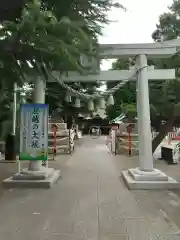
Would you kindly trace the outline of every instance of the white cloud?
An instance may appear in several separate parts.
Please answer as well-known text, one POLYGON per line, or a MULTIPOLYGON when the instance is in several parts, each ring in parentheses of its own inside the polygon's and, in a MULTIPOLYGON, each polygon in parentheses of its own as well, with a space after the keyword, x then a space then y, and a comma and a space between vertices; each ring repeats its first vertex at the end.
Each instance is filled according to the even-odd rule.
MULTIPOLYGON (((163 12, 168 11, 168 6, 172 4, 172 0, 153 0, 149 1, 143 0, 119 0, 120 3, 128 9, 127 13, 120 9, 114 9, 108 14, 110 19, 114 22, 105 27, 103 36, 99 38, 100 43, 145 43, 153 41, 151 37, 152 32, 156 29, 156 25, 159 17, 163 12)), ((102 69, 108 69, 111 65, 112 61, 103 60, 102 69)))

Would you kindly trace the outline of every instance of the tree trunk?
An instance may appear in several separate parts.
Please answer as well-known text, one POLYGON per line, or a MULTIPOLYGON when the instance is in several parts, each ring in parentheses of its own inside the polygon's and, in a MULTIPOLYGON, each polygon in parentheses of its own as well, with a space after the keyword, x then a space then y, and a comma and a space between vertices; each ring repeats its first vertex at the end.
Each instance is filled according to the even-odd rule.
POLYGON ((159 128, 159 133, 152 141, 152 153, 154 153, 156 149, 163 140, 167 134, 168 132, 172 130, 172 127, 174 123, 175 119, 174 115, 173 115, 167 120, 166 124, 161 125, 160 130, 159 128))

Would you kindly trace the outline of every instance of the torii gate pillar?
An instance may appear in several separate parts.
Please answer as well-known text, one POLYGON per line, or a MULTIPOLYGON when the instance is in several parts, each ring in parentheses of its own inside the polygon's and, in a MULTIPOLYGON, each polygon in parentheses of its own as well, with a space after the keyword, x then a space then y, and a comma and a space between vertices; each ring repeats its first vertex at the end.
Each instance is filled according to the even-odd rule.
POLYGON ((136 65, 140 70, 137 76, 137 89, 136 87, 137 95, 137 109, 138 123, 139 145, 139 160, 140 168, 142 171, 146 171, 151 172, 153 169, 152 145, 152 141, 150 117, 149 100, 149 88, 148 84, 147 67, 147 59, 146 55, 138 55, 136 58, 136 65))
POLYGON ((152 144, 152 140, 150 119, 149 96, 148 78, 147 63, 147 58, 145 54, 141 54, 136 57, 136 65, 140 70, 137 75, 137 111, 138 123, 139 145, 139 167, 134 169, 130 169, 121 173, 126 183, 130 189, 165 189, 180 188, 180 184, 175 180, 169 177, 165 174, 159 170, 153 168, 152 144))

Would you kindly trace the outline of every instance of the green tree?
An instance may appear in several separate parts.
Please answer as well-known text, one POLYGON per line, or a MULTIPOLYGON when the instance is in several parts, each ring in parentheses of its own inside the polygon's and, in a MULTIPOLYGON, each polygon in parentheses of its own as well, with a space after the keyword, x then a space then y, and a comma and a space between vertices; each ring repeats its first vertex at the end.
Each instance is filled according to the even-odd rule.
MULTIPOLYGON (((47 81, 49 77, 48 73, 54 70, 61 71, 67 71, 67 67, 73 70, 82 70, 82 66, 79 60, 81 53, 86 52, 86 54, 91 54, 91 47, 92 43, 91 40, 76 24, 66 17, 59 20, 54 16, 52 12, 43 7, 40 2, 30 3, 23 9, 22 13, 21 20, 16 22, 8 21, 4 21, 0 30, 0 51, 1 55, 0 60, 0 71, 2 84, 1 91, 10 91, 9 105, 11 105, 11 103, 14 81, 20 86, 25 83, 38 76, 42 76, 47 81), (71 42, 67 41, 71 38, 71 42)), ((5 115, 2 112, 3 106, 1 106, 1 115, 5 115)), ((9 106, 9 115, 11 114, 11 109, 9 106)))
POLYGON ((24 6, 27 1, 25 0, 18 0, 14 1, 9 0, 5 1, 1 1, 0 4, 0 20, 1 22, 6 20, 10 21, 14 21, 21 16, 22 12, 22 10, 24 6))
MULTIPOLYGON (((41 1, 37 0, 27 1, 23 1, 19 0, 14 2, 8 6, 8 0, 4 5, 0 3, 0 13, 4 12, 0 18, 1 23, 0 36, 0 68, 1 78, 4 83, 3 87, 12 92, 13 88, 13 83, 16 82, 20 86, 26 82, 38 76, 42 77, 46 80, 50 78, 50 73, 54 70, 62 73, 71 70, 80 71, 89 71, 89 68, 84 67, 80 60, 82 53, 90 57, 96 55, 97 37, 101 30, 102 25, 108 23, 107 12, 113 6, 118 7, 119 5, 110 0, 99 1, 95 0, 87 1, 71 0, 61 3, 63 1, 47 0, 41 1)), ((89 84, 85 84, 88 91, 92 89, 89 84)), ((84 88, 83 83, 80 88, 84 88)))

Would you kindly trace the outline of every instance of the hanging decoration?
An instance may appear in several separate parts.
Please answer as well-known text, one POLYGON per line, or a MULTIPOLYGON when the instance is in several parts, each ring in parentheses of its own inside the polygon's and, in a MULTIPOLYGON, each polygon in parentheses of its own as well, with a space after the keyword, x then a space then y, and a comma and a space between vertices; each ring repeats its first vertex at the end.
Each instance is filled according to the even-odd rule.
POLYGON ((66 98, 65 96, 65 101, 69 103, 72 101, 70 93, 67 93, 66 98))
POLYGON ((95 115, 99 115, 99 117, 103 119, 107 118, 106 111, 105 109, 98 109, 95 114, 95 115))
MULTIPOLYGON (((94 108, 95 112, 99 110, 99 103, 96 99, 94 108)), ((95 115, 96 115, 96 114, 95 113, 95 115)))
POLYGON ((106 107, 106 103, 104 98, 102 96, 99 100, 99 104, 98 108, 101 109, 105 109, 106 107))
POLYGON ((75 106, 76 108, 80 108, 81 106, 81 100, 78 98, 76 98, 75 102, 75 106))
POLYGON ((92 99, 91 98, 88 102, 88 109, 89 111, 93 111, 94 109, 94 103, 92 99))
MULTIPOLYGON (((52 78, 58 82, 63 88, 67 90, 69 94, 66 97, 66 101, 70 103, 71 101, 72 103, 71 97, 72 95, 78 97, 76 98, 82 99, 86 101, 89 101, 88 106, 89 109, 92 109, 89 111, 94 111, 94 104, 93 100, 99 99, 99 103, 96 109, 105 109, 106 107, 106 103, 104 98, 107 98, 107 106, 112 105, 114 105, 114 100, 113 95, 116 91, 122 87, 131 79, 137 75, 137 73, 143 69, 149 67, 146 65, 140 68, 135 67, 136 71, 129 77, 120 82, 115 86, 112 88, 107 90, 107 91, 100 94, 97 92, 93 94, 88 94, 74 89, 63 82, 61 75, 59 77, 53 75, 52 78)), ((77 100, 77 107, 79 104, 79 100, 77 100)))
POLYGON ((107 106, 111 106, 114 105, 114 98, 112 94, 111 93, 108 97, 107 102, 107 106))

